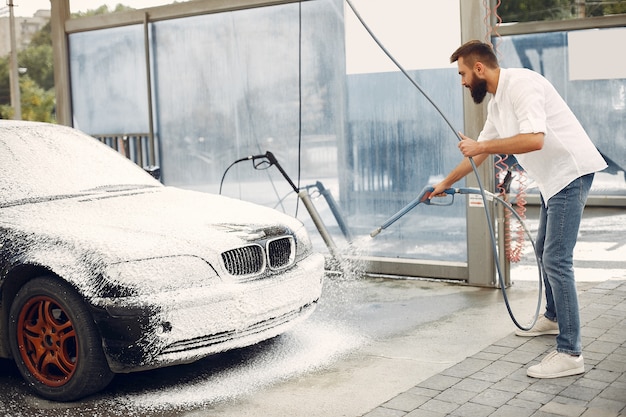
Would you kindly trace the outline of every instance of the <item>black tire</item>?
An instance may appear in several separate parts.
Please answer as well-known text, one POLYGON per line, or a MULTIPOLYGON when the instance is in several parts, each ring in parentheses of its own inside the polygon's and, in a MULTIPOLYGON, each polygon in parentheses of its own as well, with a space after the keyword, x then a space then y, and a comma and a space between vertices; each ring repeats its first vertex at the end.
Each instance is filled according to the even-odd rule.
POLYGON ((50 276, 42 276, 27 282, 18 292, 11 306, 9 320, 9 341, 12 355, 21 374, 31 388, 42 397, 57 401, 73 401, 99 391, 108 385, 114 376, 109 367, 103 352, 101 338, 94 322, 81 296, 68 284, 60 279, 50 276))

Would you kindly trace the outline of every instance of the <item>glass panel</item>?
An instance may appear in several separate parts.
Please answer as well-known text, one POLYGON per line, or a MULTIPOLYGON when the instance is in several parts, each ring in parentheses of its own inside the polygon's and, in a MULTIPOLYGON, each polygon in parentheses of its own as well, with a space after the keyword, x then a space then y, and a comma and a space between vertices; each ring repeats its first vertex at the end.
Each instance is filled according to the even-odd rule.
MULTIPOLYGON (((156 97, 159 117, 158 128, 164 138, 162 150, 163 179, 169 184, 195 186, 217 192, 220 179, 231 162, 243 157, 273 152, 286 171, 295 176, 297 171, 299 136, 299 5, 264 8, 199 16, 154 23, 154 36, 156 97)), ((275 171, 255 172, 250 163, 234 166, 225 179, 224 193, 242 198, 253 199, 253 192, 260 191, 262 196, 267 194, 256 186, 251 190, 239 189, 233 184, 245 180, 257 179, 266 184, 268 175, 275 171)), ((309 91, 303 93, 303 100, 316 100, 323 105, 331 102, 311 81, 309 91)), ((335 134, 333 115, 329 110, 318 123, 331 129, 328 133, 335 134)), ((303 141, 308 142, 308 133, 303 123, 303 141)), ((303 54, 303 78, 308 73, 303 54)), ((321 136, 323 131, 310 132, 321 136)), ((325 83, 333 80, 319 79, 325 83)), ((310 84, 303 79, 303 85, 310 84)), ((303 106, 303 112, 309 109, 303 106)))
POLYGON ((69 35, 69 46, 72 102, 74 126, 90 134, 129 133, 144 133, 149 131, 149 127, 143 27, 135 25, 95 31, 76 33, 69 35))
MULTIPOLYGON (((360 230, 368 233, 416 197, 425 186, 434 184, 460 161, 456 137, 433 107, 400 72, 383 73, 354 75, 348 77, 348 166, 351 180, 347 192, 349 208, 360 230)), ((465 221, 465 205, 462 197, 453 207, 439 207, 420 205, 378 236, 371 249, 373 255, 427 259, 440 259, 462 261, 466 260, 465 221)), ((455 126, 462 127, 462 94, 456 71, 450 69, 409 71, 412 78, 422 85, 455 126)))
MULTIPOLYGON (((572 55, 584 53, 585 45, 583 41, 587 34, 596 37, 600 34, 612 39, 615 45, 620 45, 626 42, 626 31, 622 27, 589 31, 577 31, 510 36, 494 39, 502 67, 524 67, 537 71, 550 80, 572 109, 587 132, 609 164, 609 168, 596 175, 591 194, 602 195, 626 195, 626 185, 625 181, 626 159, 626 78, 610 78, 613 73, 619 77, 619 73, 614 72, 610 74, 592 69, 584 71, 578 61, 572 59, 572 55)), ((616 71, 625 68, 623 64, 612 69, 616 71)), ((608 58, 624 59, 622 55, 608 58)), ((593 66, 599 65, 598 60, 593 60, 593 66)))

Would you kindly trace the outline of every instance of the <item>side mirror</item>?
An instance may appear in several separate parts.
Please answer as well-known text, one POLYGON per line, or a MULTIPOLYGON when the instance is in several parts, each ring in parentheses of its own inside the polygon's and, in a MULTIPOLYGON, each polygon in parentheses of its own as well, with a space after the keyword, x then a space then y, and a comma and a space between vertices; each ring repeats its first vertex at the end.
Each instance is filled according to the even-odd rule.
POLYGON ((158 166, 151 165, 149 166, 144 167, 144 170, 148 173, 153 177, 158 180, 160 180, 161 172, 160 167, 158 166))

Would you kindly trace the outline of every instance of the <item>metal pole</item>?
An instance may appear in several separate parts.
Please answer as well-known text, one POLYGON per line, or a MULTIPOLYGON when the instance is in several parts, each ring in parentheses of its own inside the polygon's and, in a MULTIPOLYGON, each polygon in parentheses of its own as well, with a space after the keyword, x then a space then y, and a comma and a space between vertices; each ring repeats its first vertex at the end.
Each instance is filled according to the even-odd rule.
POLYGON ((13 119, 18 120, 22 120, 21 109, 21 100, 19 82, 19 77, 17 57, 17 52, 15 34, 14 7, 13 0, 8 0, 10 31, 10 44, 11 48, 10 59, 10 69, 9 73, 10 77, 10 87, 11 105, 14 110, 13 119))
POLYGON ((144 45, 146 69, 148 112, 149 134, 149 142, 148 146, 149 154, 149 160, 147 165, 152 166, 156 166, 156 158, 154 138, 154 128, 153 113, 152 92, 151 71, 150 54, 149 29, 149 17, 147 11, 144 15, 144 45))
POLYGON ((323 184, 319 181, 316 181, 316 187, 318 188, 319 192, 325 199, 338 224, 346 239, 351 242, 353 238, 350 231, 348 226, 345 221, 340 209, 336 201, 329 190, 325 188, 323 184))
POLYGON ((296 192, 303 203, 321 236, 328 248, 331 255, 337 262, 341 263, 342 258, 331 236, 327 230, 318 212, 312 202, 311 199, 306 190, 296 192))
MULTIPOLYGON (((467 231, 467 259, 469 274, 468 284, 473 286, 496 287, 497 283, 497 272, 495 266, 495 259, 491 246, 492 245, 488 231, 490 226, 487 222, 482 204, 468 205, 466 217, 467 231)), ((486 11, 482 0, 459 0, 461 16, 461 43, 474 39, 486 40, 487 32, 485 24, 486 11)), ((464 133, 471 137, 476 138, 481 130, 487 114, 486 102, 482 105, 476 105, 468 94, 464 93, 463 98, 464 120, 464 133)), ((495 184, 493 162, 493 156, 489 156, 478 169, 481 181, 487 191, 493 192, 495 184)), ((466 177, 466 186, 471 187, 477 186, 478 181, 472 173, 466 177)), ((489 203, 489 212, 494 213, 494 203, 489 203)))
POLYGON ((70 9, 69 0, 55 0, 50 2, 51 6, 51 32, 53 48, 53 57, 54 75, 56 99, 56 117, 57 123, 68 126, 73 126, 70 67, 69 52, 69 43, 65 28, 66 23, 70 21, 70 9))

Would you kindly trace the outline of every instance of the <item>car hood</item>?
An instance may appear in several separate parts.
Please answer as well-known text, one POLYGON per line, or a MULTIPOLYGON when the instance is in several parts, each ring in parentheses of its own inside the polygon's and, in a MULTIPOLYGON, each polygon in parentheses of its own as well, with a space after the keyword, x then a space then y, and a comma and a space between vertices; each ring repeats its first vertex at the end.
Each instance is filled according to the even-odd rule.
POLYGON ((17 205, 0 209, 1 217, 0 222, 13 231, 38 241, 46 240, 76 247, 83 251, 95 252, 105 262, 116 262, 157 257, 184 255, 198 256, 211 261, 223 251, 246 244, 251 241, 295 232, 303 226, 297 219, 266 207, 222 196, 168 187, 157 187, 144 190, 133 190, 95 193, 17 205))

